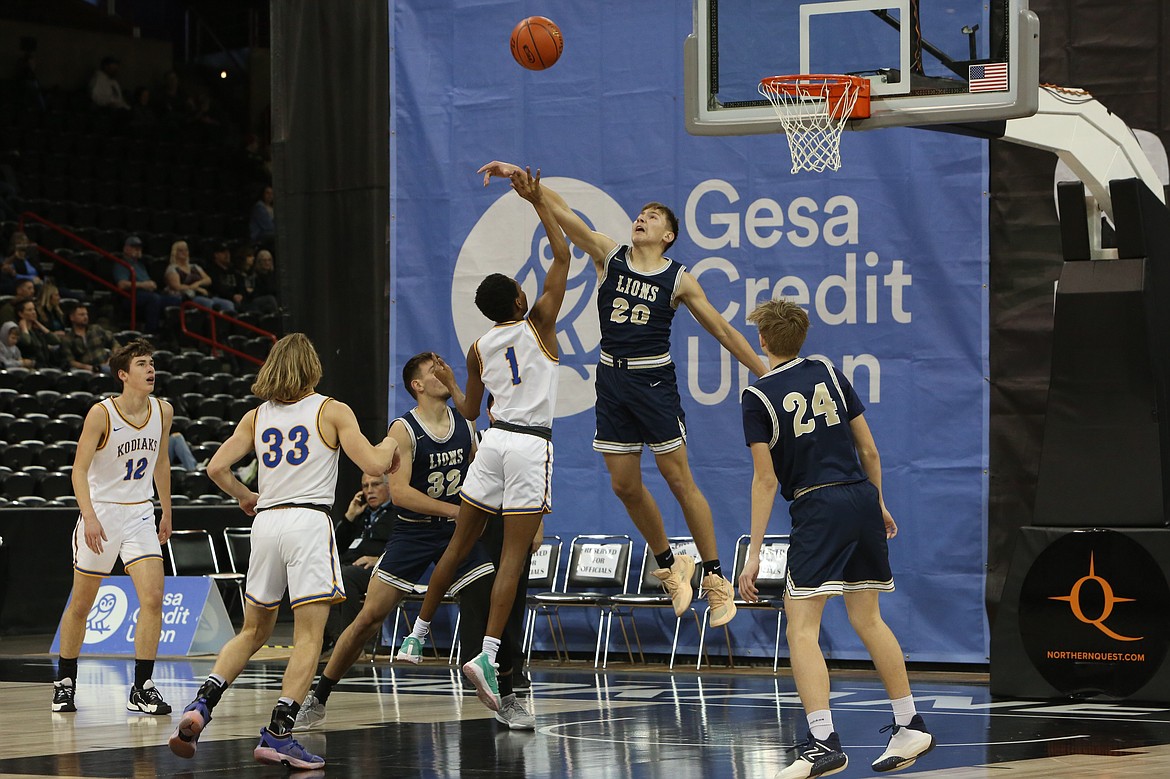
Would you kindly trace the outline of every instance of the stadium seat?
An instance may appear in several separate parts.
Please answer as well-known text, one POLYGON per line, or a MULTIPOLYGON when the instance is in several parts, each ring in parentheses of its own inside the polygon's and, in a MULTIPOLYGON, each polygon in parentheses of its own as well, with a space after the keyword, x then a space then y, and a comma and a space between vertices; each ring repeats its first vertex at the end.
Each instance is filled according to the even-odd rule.
POLYGON ((231 571, 240 574, 247 574, 251 546, 250 543, 251 527, 234 527, 224 529, 224 538, 228 555, 228 559, 231 571))
POLYGON ((72 481, 70 475, 63 473, 48 473, 39 480, 36 487, 36 494, 49 500, 55 499, 67 495, 73 495, 72 481))
MULTIPOLYGON (((56 415, 56 421, 68 424, 71 431, 69 435, 63 438, 75 440, 79 437, 84 421, 83 415, 77 414, 67 413, 56 415)), ((51 440, 60 440, 61 437, 57 437, 51 440)))
POLYGON ((221 594, 226 590, 235 592, 237 604, 242 612, 245 576, 242 574, 225 571, 221 568, 210 533, 206 530, 175 530, 167 543, 167 556, 172 574, 178 576, 207 576, 213 579, 221 589, 221 594))
POLYGON ((12 502, 24 507, 34 508, 45 506, 48 502, 45 498, 34 495, 26 495, 14 499, 12 502))
POLYGON ((47 441, 56 441, 76 438, 70 423, 58 417, 51 419, 41 427, 41 436, 47 441))
MULTIPOLYGON (((218 489, 204 471, 187 472, 189 473, 184 481, 184 493, 193 498, 205 494, 213 494, 218 492, 218 489)), ((197 454, 196 459, 200 459, 197 454)))
POLYGON ((89 382, 93 374, 91 371, 81 370, 72 370, 65 373, 57 379, 54 388, 63 394, 73 392, 84 391, 88 389, 89 382))
POLYGON ((100 398, 91 392, 87 391, 77 391, 61 396, 53 406, 53 413, 58 416, 69 414, 77 415, 83 418, 100 398))
POLYGON ((21 497, 34 494, 36 483, 36 479, 31 475, 19 470, 17 470, 5 479, 2 488, 4 497, 10 500, 15 500, 21 497))
POLYGON ((62 374, 61 370, 45 368, 30 372, 25 378, 20 388, 23 393, 32 395, 41 390, 53 389, 56 379, 62 374))
POLYGON ((70 464, 73 459, 72 453, 63 447, 55 444, 49 444, 42 447, 35 454, 35 463, 49 470, 57 470, 63 466, 70 464))
POLYGON ((198 412, 197 416, 205 420, 213 420, 217 422, 225 417, 229 408, 229 402, 223 399, 228 396, 216 395, 210 396, 203 396, 198 408, 198 412))
POLYGON ((36 418, 30 419, 28 414, 21 416, 16 416, 13 420, 9 422, 5 431, 6 440, 17 442, 36 438, 41 431, 41 423, 36 418))

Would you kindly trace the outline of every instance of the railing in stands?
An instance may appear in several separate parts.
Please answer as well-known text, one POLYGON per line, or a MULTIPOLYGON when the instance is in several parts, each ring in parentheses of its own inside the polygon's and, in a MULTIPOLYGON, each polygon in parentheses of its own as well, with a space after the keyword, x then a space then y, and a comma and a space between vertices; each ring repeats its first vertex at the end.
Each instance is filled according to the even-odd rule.
MULTIPOLYGON (((236 349, 218 340, 216 332, 216 320, 221 319, 233 327, 242 327, 268 339, 274 344, 277 339, 275 334, 246 322, 206 307, 192 301, 184 301, 180 308, 180 329, 183 334, 198 342, 229 353, 258 365, 262 365, 264 360, 236 349), (185 312, 191 308, 200 310, 209 314, 210 338, 187 327, 185 312)), ((25 211, 20 214, 18 229, 23 233, 26 218, 36 222, 72 241, 83 246, 110 261, 127 268, 130 278, 130 289, 122 289, 115 283, 98 275, 51 250, 38 246, 38 251, 87 278, 109 289, 113 292, 129 300, 131 329, 136 329, 137 276, 133 266, 124 260, 31 211, 25 211)))
POLYGON ((38 251, 105 287, 117 294, 129 300, 130 318, 130 328, 136 329, 136 316, 137 284, 136 272, 131 264, 33 212, 25 211, 20 214, 18 229, 24 233, 26 219, 30 219, 83 246, 112 262, 128 269, 130 277, 130 288, 126 291, 110 280, 98 276, 87 269, 43 247, 38 246, 38 251))
POLYGON ((265 360, 246 353, 219 341, 216 330, 216 322, 221 319, 233 327, 242 327, 269 339, 273 344, 277 340, 275 334, 190 300, 183 302, 179 310, 180 320, 180 329, 183 334, 195 340, 208 345, 213 349, 221 350, 258 365, 262 365, 265 360), (210 337, 188 328, 186 318, 187 312, 193 309, 209 314, 210 337))

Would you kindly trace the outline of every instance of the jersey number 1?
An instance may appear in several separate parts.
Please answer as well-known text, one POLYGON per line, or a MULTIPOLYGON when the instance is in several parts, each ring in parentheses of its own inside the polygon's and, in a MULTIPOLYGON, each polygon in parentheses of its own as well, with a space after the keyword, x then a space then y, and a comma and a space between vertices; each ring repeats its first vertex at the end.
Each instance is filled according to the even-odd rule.
POLYGON ((514 346, 509 346, 505 352, 505 357, 509 364, 512 376, 512 384, 517 385, 521 383, 521 380, 518 369, 518 364, 514 346))

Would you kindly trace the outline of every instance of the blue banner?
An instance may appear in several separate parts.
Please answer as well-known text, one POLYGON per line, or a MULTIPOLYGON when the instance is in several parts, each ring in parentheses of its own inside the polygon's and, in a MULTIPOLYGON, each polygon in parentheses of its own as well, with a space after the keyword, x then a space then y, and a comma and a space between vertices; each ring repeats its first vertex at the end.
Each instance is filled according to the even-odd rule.
MULTIPOLYGON (((165 577, 161 627, 158 655, 214 654, 235 634, 216 584, 210 577, 165 577)), ((130 576, 114 576, 104 579, 86 619, 86 632, 81 651, 83 655, 93 654, 134 656, 139 614, 139 600, 130 576)), ((59 652, 60 633, 59 626, 50 649, 51 654, 59 652)))
MULTIPOLYGON (((674 2, 550 4, 459 0, 394 0, 392 8, 392 196, 391 201, 392 417, 413 405, 396 374, 414 352, 436 350, 463 373, 466 350, 491 324, 473 306, 474 287, 490 271, 514 275, 534 300, 551 257, 535 212, 500 180, 485 189, 475 169, 494 158, 533 166, 597 230, 627 242, 633 218, 647 201, 663 201, 679 215, 681 236, 668 254, 689 267, 716 308, 754 344, 756 336, 745 317, 760 300, 786 296, 807 308, 812 324, 805 353, 824 355, 846 373, 867 408, 866 416, 881 451, 885 499, 901 530, 890 546, 897 592, 883 598, 884 613, 911 661, 984 663, 988 659, 984 593, 987 442, 987 153, 983 141, 906 129, 844 134, 841 172, 792 175, 785 137, 692 137, 683 130, 682 41, 691 29, 690 4, 674 2), (507 36, 520 17, 535 13, 551 16, 565 35, 564 55, 552 69, 532 73, 515 65, 507 36)), ((553 507, 546 530, 568 540, 577 533, 626 533, 643 542, 611 490, 602 458, 593 451, 593 378, 600 334, 595 301, 597 278, 587 257, 577 249, 559 325, 560 369, 553 507)), ((675 319, 673 349, 687 422, 691 469, 713 508, 724 569, 730 574, 737 537, 749 531, 750 458, 743 442, 738 403, 748 373, 688 315, 675 319)), ((824 644, 832 658, 866 657, 838 602, 826 609, 824 644)), ((735 652, 770 657, 775 624, 745 614, 735 622, 735 652)), ((688 534, 680 509, 646 454, 643 470, 672 536, 688 534)), ((649 649, 669 650, 669 634, 641 629, 649 649)), ((779 499, 769 532, 788 532, 788 512, 779 499)), ((694 650, 698 638, 684 631, 679 643, 694 650)))

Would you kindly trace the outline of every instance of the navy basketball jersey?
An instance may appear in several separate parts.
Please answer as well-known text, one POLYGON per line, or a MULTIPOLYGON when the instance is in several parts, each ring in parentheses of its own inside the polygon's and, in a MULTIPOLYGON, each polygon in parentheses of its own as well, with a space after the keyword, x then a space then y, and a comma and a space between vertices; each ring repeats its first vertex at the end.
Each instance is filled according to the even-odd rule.
POLYGON ((640 367, 670 364, 670 342, 671 324, 677 308, 675 299, 686 266, 664 257, 665 264, 654 273, 643 273, 633 270, 628 263, 631 245, 618 245, 607 257, 597 296, 601 333, 602 362, 607 362, 606 357, 626 359, 637 358, 640 367))
MULTIPOLYGON (((410 486, 415 489, 435 499, 458 505, 460 501, 459 494, 471 460, 473 433, 471 425, 448 406, 449 430, 445 437, 438 438, 422 424, 416 415, 417 408, 398 418, 405 423, 412 435, 413 448, 410 486)), ((427 515, 398 507, 398 516, 408 519, 426 519, 427 515)))
POLYGON ((862 481, 868 478, 859 461, 849 425, 850 421, 863 413, 864 406, 843 374, 826 362, 815 359, 796 358, 773 369, 743 391, 741 400, 744 431, 747 444, 768 443, 783 497, 790 502, 799 491, 821 485, 862 481))

